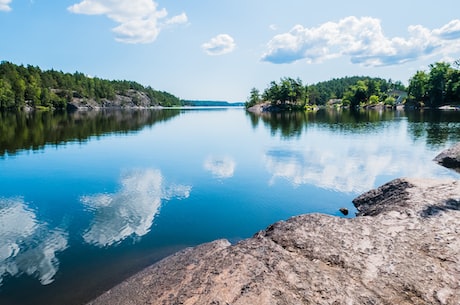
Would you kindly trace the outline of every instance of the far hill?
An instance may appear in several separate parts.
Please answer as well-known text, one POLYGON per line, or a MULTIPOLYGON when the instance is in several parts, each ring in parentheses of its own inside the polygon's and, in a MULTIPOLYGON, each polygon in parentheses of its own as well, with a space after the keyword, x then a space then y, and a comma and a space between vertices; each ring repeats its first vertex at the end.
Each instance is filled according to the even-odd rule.
POLYGON ((4 61, 0 63, 0 109, 13 109, 34 108, 55 109, 112 107, 137 107, 144 108, 158 106, 180 106, 181 102, 179 98, 167 92, 155 90, 149 86, 146 87, 134 81, 118 80, 108 80, 95 77, 90 77, 78 71, 72 74, 54 70, 42 71, 39 67, 18 65, 4 61))

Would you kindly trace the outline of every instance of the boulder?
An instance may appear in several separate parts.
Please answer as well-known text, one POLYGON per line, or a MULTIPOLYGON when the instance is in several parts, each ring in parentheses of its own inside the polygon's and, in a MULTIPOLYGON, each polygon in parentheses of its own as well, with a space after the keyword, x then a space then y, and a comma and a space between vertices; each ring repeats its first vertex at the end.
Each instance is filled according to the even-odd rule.
POLYGON ((343 218, 319 214, 300 215, 274 224, 250 238, 233 245, 224 239, 186 249, 155 264, 135 275, 89 303, 93 305, 138 304, 242 304, 287 304, 435 304, 460 305, 460 181, 448 180, 396 179, 355 199, 354 203, 359 211, 357 218, 343 218))
POLYGON ((450 168, 460 173, 460 142, 448 149, 443 151, 439 155, 435 157, 434 161, 445 167, 450 168))

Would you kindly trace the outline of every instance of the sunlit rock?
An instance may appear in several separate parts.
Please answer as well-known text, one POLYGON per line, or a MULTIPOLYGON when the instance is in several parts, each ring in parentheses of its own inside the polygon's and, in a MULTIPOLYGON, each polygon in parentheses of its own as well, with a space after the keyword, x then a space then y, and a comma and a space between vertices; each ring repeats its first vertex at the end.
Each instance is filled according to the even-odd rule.
POLYGON ((460 173, 460 142, 454 146, 442 152, 437 156, 435 157, 434 161, 445 167, 450 168, 460 173))
POLYGON ((377 189, 360 196, 356 201, 357 208, 362 216, 349 219, 319 214, 302 215, 272 225, 251 238, 234 245, 222 240, 187 249, 157 263, 119 285, 90 303, 94 305, 111 304, 228 304, 236 305, 259 304, 403 304, 436 304, 455 305, 460 304, 459 262, 460 252, 460 181, 448 180, 397 179, 377 189))

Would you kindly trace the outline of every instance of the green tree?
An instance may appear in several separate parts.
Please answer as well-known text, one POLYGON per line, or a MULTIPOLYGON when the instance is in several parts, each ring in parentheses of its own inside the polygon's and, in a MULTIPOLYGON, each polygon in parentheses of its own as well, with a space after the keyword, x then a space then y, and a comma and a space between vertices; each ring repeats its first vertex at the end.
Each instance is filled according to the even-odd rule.
POLYGON ((369 98, 369 104, 374 105, 378 104, 379 102, 379 96, 377 95, 371 95, 369 98))
POLYGON ((4 79, 0 78, 0 109, 6 109, 13 108, 15 105, 15 96, 11 86, 9 82, 4 79))
POLYGON ((408 95, 409 93, 410 98, 412 98, 417 102, 426 102, 426 101, 428 97, 428 75, 423 71, 417 71, 415 75, 409 80, 408 95))
POLYGON ((38 76, 30 75, 28 80, 26 84, 25 96, 25 100, 30 101, 32 101, 33 105, 41 105, 41 93, 42 89, 40 85, 40 78, 38 74, 38 76))
POLYGON ((345 99, 350 102, 349 103, 352 108, 354 108, 358 107, 362 104, 368 102, 368 88, 366 84, 366 81, 362 80, 358 80, 356 84, 351 86, 348 91, 344 94, 344 99, 345 99))
POLYGON ((450 64, 442 62, 438 62, 430 65, 430 71, 428 79, 429 105, 434 106, 439 106, 444 104, 446 95, 446 87, 448 80, 448 76, 451 69, 450 64))
POLYGON ((460 102, 460 71, 455 69, 451 69, 448 76, 448 80, 446 86, 446 100, 450 103, 455 104, 459 104, 460 102))
POLYGON ((269 86, 262 95, 262 99, 269 101, 275 105, 277 104, 284 105, 288 104, 290 106, 301 107, 306 104, 307 96, 307 90, 305 86, 303 86, 302 82, 299 78, 295 79, 291 78, 281 78, 279 83, 272 81, 269 86))
POLYGON ((384 102, 385 105, 394 106, 396 103, 396 99, 392 96, 390 96, 386 98, 384 102))
POLYGON ((261 100, 260 91, 256 88, 252 88, 250 92, 250 95, 247 100, 244 107, 249 108, 261 102, 261 100))

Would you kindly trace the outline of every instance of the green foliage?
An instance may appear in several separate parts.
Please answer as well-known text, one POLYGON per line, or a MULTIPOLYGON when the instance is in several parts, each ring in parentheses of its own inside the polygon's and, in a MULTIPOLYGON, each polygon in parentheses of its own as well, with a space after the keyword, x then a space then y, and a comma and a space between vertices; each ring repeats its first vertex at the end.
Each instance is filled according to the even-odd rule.
POLYGON ((258 90, 253 88, 246 104, 247 106, 264 101, 268 101, 275 105, 292 105, 300 109, 307 105, 326 105, 330 100, 337 99, 341 99, 344 106, 358 107, 364 104, 375 104, 385 100, 389 96, 390 92, 397 90, 404 91, 406 87, 399 81, 385 80, 380 78, 376 78, 357 76, 346 77, 318 83, 313 85, 303 86, 301 79, 281 78, 279 83, 272 81, 269 86, 263 93, 260 100, 254 93, 258 90))
POLYGON ((255 88, 252 88, 250 94, 247 101, 246 100, 245 107, 248 108, 249 108, 261 102, 261 98, 259 90, 255 88))
POLYGON ((150 106, 154 106, 158 105, 165 106, 181 105, 180 99, 169 93, 154 90, 150 87, 145 87, 133 81, 112 81, 94 77, 89 77, 80 72, 76 72, 72 74, 53 70, 43 71, 39 67, 16 65, 5 61, 0 63, 0 109, 19 109, 27 104, 36 108, 40 106, 62 109, 66 108, 68 103, 75 98, 79 98, 93 100, 99 103, 104 99, 109 100, 115 99, 116 95, 125 95, 131 90, 137 91, 146 94, 150 99, 150 106))
POLYGON ((371 95, 369 98, 369 102, 371 105, 375 105, 379 103, 379 96, 377 95, 371 95))
MULTIPOLYGON (((409 80, 409 90, 408 90, 410 102, 417 105, 424 105, 432 107, 437 107, 449 104, 460 104, 460 72, 458 69, 454 69, 449 63, 441 62, 429 65, 429 72, 421 71, 417 71, 415 75, 409 80)), ((453 66, 459 67, 457 60, 453 66)))
MULTIPOLYGON (((380 100, 384 99, 386 93, 390 90, 405 90, 404 86, 400 81, 394 82, 390 79, 386 80, 379 78, 375 78, 358 76, 338 78, 308 86, 308 100, 309 104, 326 105, 327 102, 332 99, 343 99, 346 104, 350 104, 352 100, 351 98, 350 91, 356 91, 359 87, 363 87, 363 83, 358 86, 358 82, 364 82, 366 98, 356 104, 358 104, 366 100, 372 95, 378 95, 380 100)), ((357 99, 361 99, 358 94, 355 98, 357 99)))
POLYGON ((427 100, 428 98, 428 75, 423 71, 417 71, 415 75, 409 80, 408 92, 411 99, 416 101, 417 102, 423 102, 427 100))
POLYGON ((384 100, 384 104, 390 106, 394 106, 396 103, 396 99, 394 97, 390 96, 388 97, 384 100))
POLYGON ((274 105, 279 105, 297 108, 301 108, 305 106, 306 102, 307 93, 307 89, 302 83, 300 79, 285 78, 281 78, 279 83, 272 81, 269 87, 264 91, 262 95, 262 99, 266 101, 270 101, 274 105))

